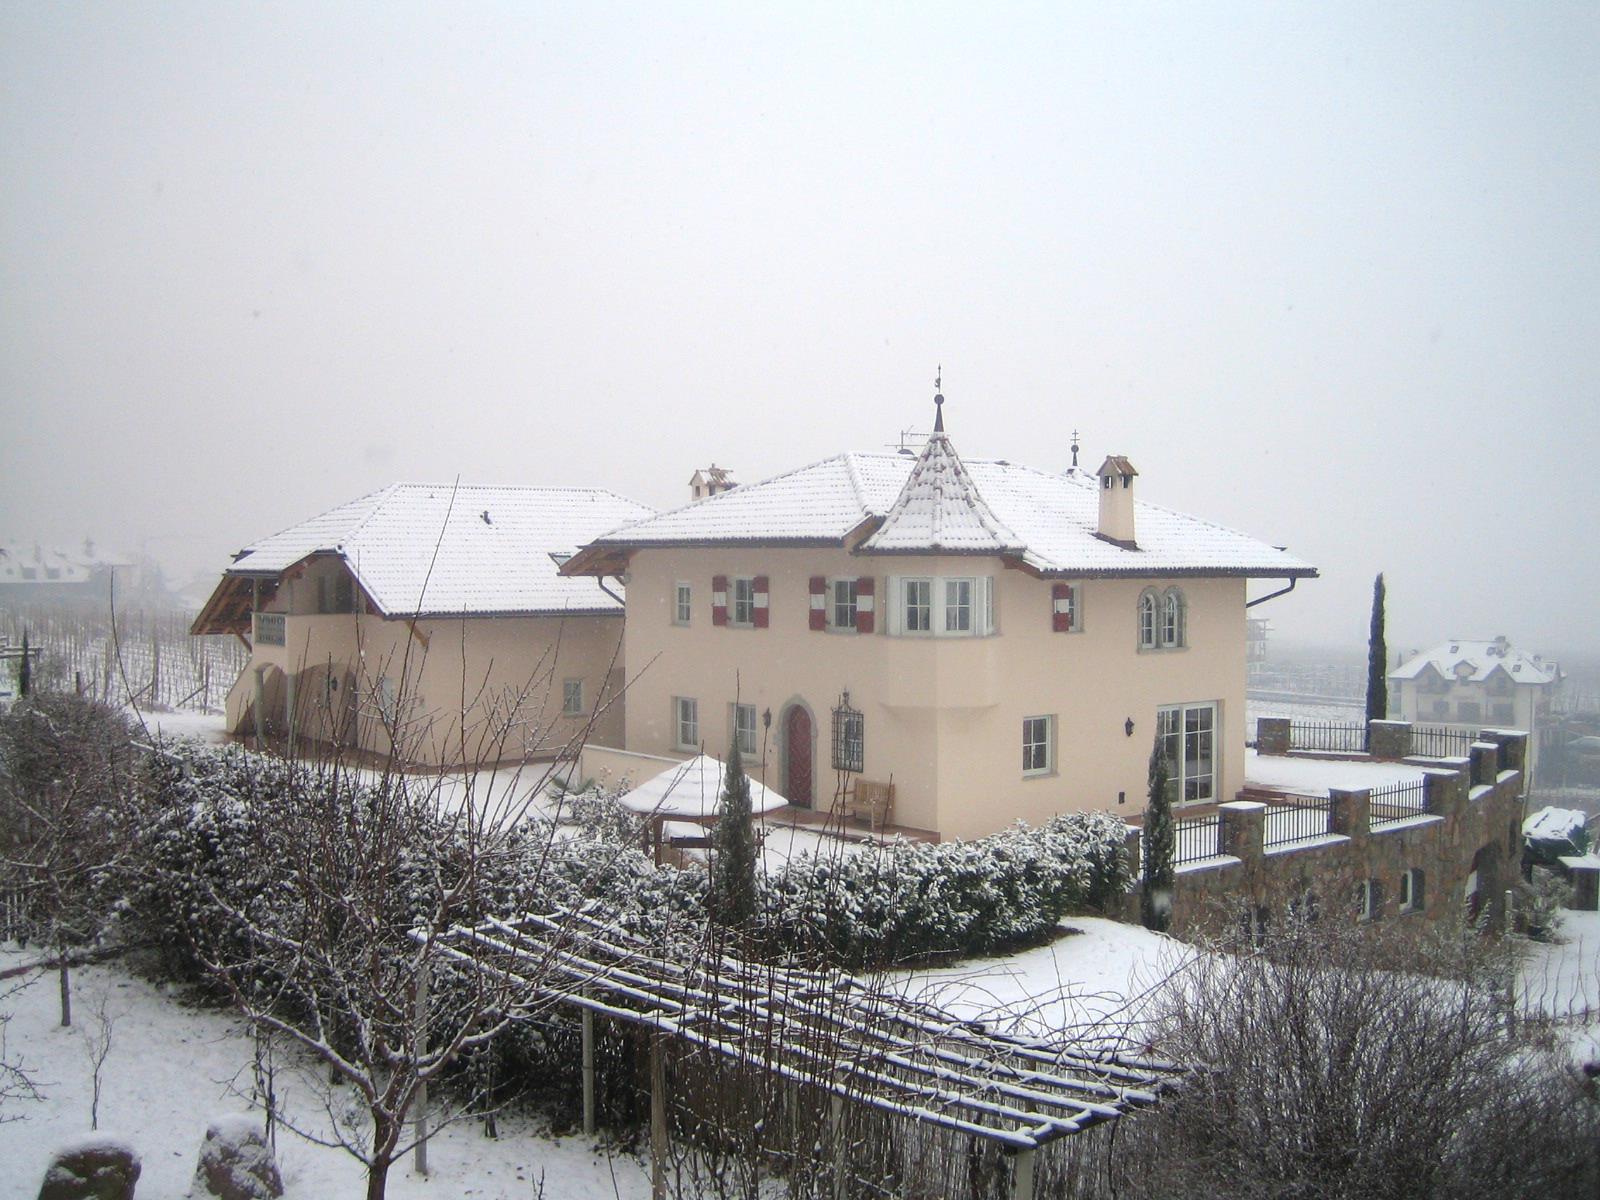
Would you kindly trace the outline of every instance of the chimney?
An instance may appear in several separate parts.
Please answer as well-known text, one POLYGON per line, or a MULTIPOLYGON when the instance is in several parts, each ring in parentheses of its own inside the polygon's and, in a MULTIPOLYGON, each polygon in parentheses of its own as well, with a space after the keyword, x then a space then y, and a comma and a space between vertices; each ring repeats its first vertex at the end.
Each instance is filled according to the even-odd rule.
POLYGON ((1100 538, 1128 549, 1136 549, 1134 508, 1133 501, 1133 479, 1138 474, 1126 457, 1110 455, 1097 472, 1099 483, 1099 518, 1097 534, 1100 538))
POLYGON ((700 500, 732 489, 736 485, 729 475, 728 469, 718 467, 714 464, 702 470, 697 469, 690 481, 692 500, 700 500))

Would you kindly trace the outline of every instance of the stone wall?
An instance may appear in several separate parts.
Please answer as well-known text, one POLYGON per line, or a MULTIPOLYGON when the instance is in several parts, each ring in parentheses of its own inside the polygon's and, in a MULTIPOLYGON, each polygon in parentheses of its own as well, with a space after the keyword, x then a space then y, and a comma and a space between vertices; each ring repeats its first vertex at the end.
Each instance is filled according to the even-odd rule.
MULTIPOLYGON (((1172 929, 1177 936, 1198 936, 1279 919, 1292 909, 1314 913, 1320 919, 1361 919, 1364 890, 1375 920, 1437 920, 1481 913, 1493 927, 1505 919, 1505 890, 1515 884, 1521 847, 1522 797, 1526 734, 1485 730, 1468 759, 1449 766, 1429 761, 1423 812, 1416 816, 1371 829, 1368 792, 1331 790, 1326 833, 1270 848, 1263 845, 1269 805, 1251 800, 1220 804, 1219 856, 1177 868, 1172 929), (1415 870, 1411 885, 1422 894, 1402 906, 1402 878, 1415 870)), ((1376 738, 1388 750, 1401 739, 1387 728, 1376 738)), ((1130 852, 1137 856, 1137 837, 1130 839, 1130 852)), ((1136 893, 1128 911, 1137 914, 1136 893)))

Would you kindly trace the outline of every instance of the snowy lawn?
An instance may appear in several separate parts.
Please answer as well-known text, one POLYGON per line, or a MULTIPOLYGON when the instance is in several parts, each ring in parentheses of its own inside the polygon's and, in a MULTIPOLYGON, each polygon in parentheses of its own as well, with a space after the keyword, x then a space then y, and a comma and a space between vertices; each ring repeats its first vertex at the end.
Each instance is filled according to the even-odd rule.
MULTIPOLYGON (((102 1076, 100 1128, 120 1135, 140 1152, 144 1170, 137 1189, 138 1200, 177 1200, 187 1194, 206 1126, 216 1115, 248 1109, 251 1049, 238 1021, 225 1012, 195 1010, 113 965, 81 968, 75 975, 74 1029, 60 1029, 55 976, 47 975, 0 1004, 13 1017, 7 1026, 8 1058, 21 1058, 46 1099, 41 1103, 9 1102, 0 1117, 23 1117, 0 1125, 0 1200, 33 1200, 54 1147, 89 1129, 91 1074, 86 1044, 99 1027, 94 1011, 101 996, 113 1021, 111 1047, 102 1076)), ((584 1137, 552 1139, 524 1120, 502 1120, 499 1140, 483 1139, 476 1125, 464 1124, 447 1129, 430 1143, 430 1179, 414 1176, 410 1157, 390 1173, 389 1194, 397 1200, 531 1197, 542 1171, 548 1197, 617 1196, 624 1200, 649 1196, 648 1168, 635 1158, 606 1152, 584 1137)), ((289 1200, 309 1200, 362 1195, 365 1177, 359 1164, 342 1151, 314 1146, 283 1130, 278 1138, 278 1156, 289 1200)), ((328 1120, 303 1082, 279 1080, 291 1115, 324 1129, 328 1120)), ((0 951, 0 969, 33 958, 9 948, 0 951)))
POLYGON ((1546 1017, 1564 1030, 1577 1058, 1600 1061, 1600 912, 1564 911, 1558 944, 1529 943, 1518 974, 1522 1008, 1527 1013, 1546 1017))

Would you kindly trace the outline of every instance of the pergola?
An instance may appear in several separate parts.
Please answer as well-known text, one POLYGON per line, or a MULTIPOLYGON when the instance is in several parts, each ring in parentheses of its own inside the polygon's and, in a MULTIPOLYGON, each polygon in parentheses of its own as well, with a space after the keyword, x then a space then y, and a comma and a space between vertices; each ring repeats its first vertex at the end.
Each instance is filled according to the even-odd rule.
POLYGON ((699 949, 682 956, 624 930, 597 907, 454 928, 440 940, 444 953, 463 967, 521 985, 542 998, 572 1004, 583 1011, 584 1129, 594 1129, 593 1017, 596 1013, 651 1030, 652 1140, 657 1195, 663 1195, 666 1127, 664 1041, 683 1041, 831 1095, 835 1122, 847 1103, 994 1143, 1015 1157, 1011 1194, 1018 1200, 1031 1200, 1035 1152, 1041 1147, 1154 1102, 1178 1068, 1111 1037, 1099 1043, 1028 1038, 994 1030, 839 971, 786 968, 699 949))

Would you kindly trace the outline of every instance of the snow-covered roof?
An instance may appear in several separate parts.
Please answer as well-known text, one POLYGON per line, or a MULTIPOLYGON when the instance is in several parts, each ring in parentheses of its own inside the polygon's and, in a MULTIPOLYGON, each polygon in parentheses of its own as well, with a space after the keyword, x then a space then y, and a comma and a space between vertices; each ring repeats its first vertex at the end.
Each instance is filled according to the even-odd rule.
POLYGON ((1503 637, 1490 641, 1469 641, 1454 639, 1417 654, 1389 673, 1389 678, 1398 680, 1415 679, 1431 666, 1447 679, 1474 682, 1486 681, 1497 669, 1503 669, 1514 682, 1525 684, 1547 684, 1555 682, 1558 676, 1558 664, 1532 658, 1510 647, 1503 637))
POLYGON ((339 554, 379 611, 391 615, 517 614, 543 612, 613 612, 622 607, 592 579, 562 577, 557 558, 569 555, 600 533, 650 513, 651 509, 601 489, 399 483, 345 504, 244 548, 226 575, 275 576, 314 554, 339 554))
POLYGON ((614 563, 599 551, 659 546, 843 544, 868 521, 883 520, 857 551, 940 552, 943 548, 1009 555, 1047 576, 1215 574, 1278 577, 1315 575, 1315 568, 1288 553, 1222 526, 1136 500, 1137 549, 1098 538, 1099 504, 1097 479, 1082 472, 1055 474, 999 460, 959 460, 953 450, 934 467, 929 450, 942 457, 946 447, 929 448, 916 458, 886 453, 845 453, 621 527, 594 541, 586 560, 609 570, 614 563), (929 485, 907 489, 914 469, 928 463, 929 485))
POLYGON ((1523 824, 1523 832, 1527 837, 1538 839, 1568 840, 1585 829, 1588 819, 1587 813, 1579 810, 1547 806, 1526 818, 1523 824))
POLYGON ((1021 554, 1025 549, 1020 539, 990 510, 945 433, 932 434, 881 525, 862 543, 861 550, 870 553, 958 553, 1021 554))
MULTIPOLYGON (((720 815, 721 797, 725 773, 725 765, 713 756, 701 754, 685 762, 669 768, 619 798, 619 803, 633 811, 645 814, 704 819, 720 815)), ((784 807, 787 803, 784 797, 753 779, 747 779, 751 791, 752 813, 764 813, 784 807)))

